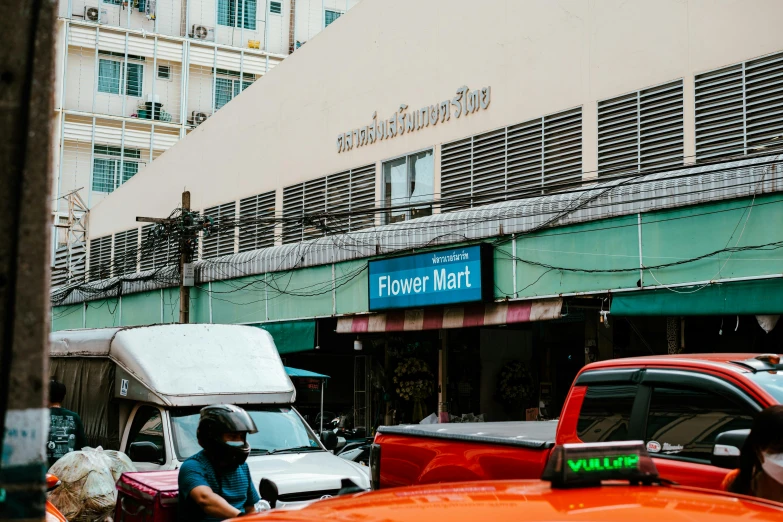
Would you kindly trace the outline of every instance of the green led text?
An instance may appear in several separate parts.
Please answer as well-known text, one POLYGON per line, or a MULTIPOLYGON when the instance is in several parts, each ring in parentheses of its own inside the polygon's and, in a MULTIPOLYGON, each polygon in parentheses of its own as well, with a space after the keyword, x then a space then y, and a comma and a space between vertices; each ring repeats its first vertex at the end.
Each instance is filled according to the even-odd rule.
POLYGON ((574 473, 609 471, 616 470, 634 470, 638 468, 639 456, 635 454, 596 458, 585 458, 573 460, 568 459, 567 464, 574 473))

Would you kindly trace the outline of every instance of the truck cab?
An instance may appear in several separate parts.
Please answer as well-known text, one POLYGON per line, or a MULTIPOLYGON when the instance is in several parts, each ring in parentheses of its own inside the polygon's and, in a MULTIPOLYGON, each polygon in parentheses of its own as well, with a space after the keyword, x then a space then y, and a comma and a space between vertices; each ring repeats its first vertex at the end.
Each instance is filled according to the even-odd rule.
POLYGON ((247 437, 252 449, 247 462, 256 486, 263 477, 273 480, 279 488, 281 504, 308 502, 340 491, 342 479, 349 479, 361 487, 369 488, 369 474, 366 467, 337 457, 329 452, 293 406, 296 394, 269 333, 259 328, 228 325, 158 325, 145 327, 71 330, 51 334, 51 375, 65 383, 69 390, 65 406, 81 415, 90 445, 119 450, 127 454, 139 471, 173 470, 201 449, 196 439, 199 411, 205 404, 234 403, 248 410, 260 431, 247 437))

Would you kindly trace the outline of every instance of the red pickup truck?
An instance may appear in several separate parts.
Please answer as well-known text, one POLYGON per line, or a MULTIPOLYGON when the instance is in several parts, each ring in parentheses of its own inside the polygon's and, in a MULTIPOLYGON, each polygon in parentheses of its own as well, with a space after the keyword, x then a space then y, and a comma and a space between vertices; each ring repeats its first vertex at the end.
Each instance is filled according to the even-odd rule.
POLYGON ((540 478, 553 446, 566 443, 643 440, 662 477, 684 485, 718 489, 728 470, 737 466, 740 449, 749 430, 755 413, 768 406, 783 403, 783 368, 778 355, 734 354, 711 354, 643 357, 611 360, 586 365, 577 376, 565 402, 559 421, 542 422, 448 424, 380 427, 370 457, 374 488, 486 479, 540 478))

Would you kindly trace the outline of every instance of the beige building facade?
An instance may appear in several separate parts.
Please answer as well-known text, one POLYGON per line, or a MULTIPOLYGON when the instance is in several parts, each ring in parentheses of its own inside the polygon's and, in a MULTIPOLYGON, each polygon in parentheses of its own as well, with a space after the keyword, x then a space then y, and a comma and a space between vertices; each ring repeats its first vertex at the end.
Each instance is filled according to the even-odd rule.
MULTIPOLYGON (((210 111, 211 95, 198 94, 211 83, 209 60, 222 70, 221 48, 215 47, 201 59, 190 42, 191 66, 206 72, 203 85, 192 73, 186 100, 168 92, 165 81, 146 78, 183 119, 154 125, 165 129, 152 145, 140 130, 138 137, 142 160, 158 158, 91 209, 88 236, 108 257, 114 234, 130 234, 139 243, 143 234, 135 216, 166 216, 179 205, 182 189, 191 191, 192 207, 214 217, 278 219, 277 225, 237 232, 234 241, 206 242, 199 256, 210 257, 292 242, 330 232, 327 227, 296 216, 342 213, 341 232, 531 194, 553 192, 564 186, 610 174, 660 168, 750 153, 772 145, 783 132, 780 104, 783 37, 774 24, 783 16, 783 4, 775 0, 598 1, 466 0, 364 0, 341 20, 341 30, 328 31, 287 59, 235 101, 191 129, 182 122, 194 111, 210 111)), ((243 74, 263 75, 278 58, 271 52, 244 50, 243 74)), ((138 131, 122 118, 105 127, 118 136, 120 124, 135 141, 138 131)), ((165 56, 176 78, 175 50, 165 56)), ((91 122, 73 117, 86 136, 91 122)), ((90 102, 65 88, 74 104, 90 102)), ((103 100, 107 113, 120 110, 103 100)))

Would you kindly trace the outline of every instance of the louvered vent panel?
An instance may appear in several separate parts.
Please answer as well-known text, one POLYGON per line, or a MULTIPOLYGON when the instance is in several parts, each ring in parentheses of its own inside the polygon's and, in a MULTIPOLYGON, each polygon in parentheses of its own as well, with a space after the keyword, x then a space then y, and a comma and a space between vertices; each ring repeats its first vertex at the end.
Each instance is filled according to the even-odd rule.
POLYGON ((580 180, 582 176, 582 110, 580 108, 550 116, 544 117, 544 154, 543 177, 544 191, 556 190, 564 185, 580 180))
POLYGON ((160 269, 166 266, 177 265, 179 262, 179 239, 178 232, 174 231, 163 231, 158 234, 152 233, 156 229, 156 225, 145 225, 141 230, 141 270, 144 271, 155 269, 160 269))
POLYGON ((93 281, 103 279, 110 277, 111 271, 111 258, 112 236, 107 236, 90 240, 89 271, 89 278, 93 281))
POLYGON ((295 243, 302 240, 302 220, 304 212, 303 198, 304 194, 304 182, 290 187, 285 187, 283 193, 283 243, 295 243))
POLYGON ((138 228, 133 230, 125 231, 114 235, 114 251, 112 264, 113 266, 113 275, 116 276, 132 274, 136 272, 138 255, 138 228))
POLYGON ((240 200, 240 211, 239 252, 243 252, 274 246, 275 210, 275 190, 240 200))
POLYGON ((303 201, 304 211, 306 217, 303 224, 303 230, 302 237, 306 240, 323 236, 327 230, 324 213, 326 212, 326 177, 316 179, 305 182, 303 201))
POLYGON ((747 151, 751 153, 770 148, 778 148, 783 147, 783 54, 778 54, 765 58, 748 62, 745 67, 746 131, 746 143, 747 151))
POLYGON ((351 177, 350 181, 351 191, 351 214, 349 227, 351 231, 359 230, 374 226, 375 222, 375 187, 376 173, 375 164, 371 164, 351 170, 351 177))
POLYGON ((68 280, 68 246, 61 246, 56 249, 54 257, 54 264, 51 275, 51 284, 52 288, 57 288, 63 286, 68 280))
POLYGON ((672 166, 682 166, 684 153, 683 85, 681 80, 661 86, 641 91, 639 95, 640 129, 640 138, 639 169, 642 170, 672 166))
POLYGON ((638 143, 639 129, 639 112, 638 93, 631 94, 598 103, 598 166, 600 174, 609 174, 626 171, 636 171, 638 167, 639 151, 638 143))
MULTIPOLYGON (((325 180, 327 197, 326 204, 330 215, 328 220, 325 224, 326 230, 329 234, 336 234, 349 232, 350 226, 350 222, 351 200, 350 171, 346 171, 340 173, 329 175, 325 180)), ((305 212, 311 213, 310 209, 305 212)))
POLYGON ((717 157, 744 154, 743 107, 743 65, 738 65, 695 76, 695 113, 696 153, 698 161, 717 157))
POLYGON ((79 242, 71 245, 70 250, 70 260, 69 257, 69 249, 67 245, 59 247, 55 250, 54 266, 52 271, 51 280, 52 288, 56 288, 69 284, 83 282, 85 273, 86 250, 84 243, 79 242))
POLYGON ((234 201, 206 209, 203 214, 213 219, 213 230, 210 234, 203 237, 202 255, 201 259, 210 259, 234 253, 235 235, 235 211, 236 205, 234 201))
POLYGON ((542 118, 508 127, 507 132, 507 199, 520 199, 527 196, 540 193, 542 185, 542 118))
POLYGON ((474 136, 473 143, 471 204, 474 206, 499 201, 506 199, 506 128, 474 136))
POLYGON ((472 137, 441 145, 441 208, 444 212, 457 210, 470 207, 470 198, 472 186, 472 137))

